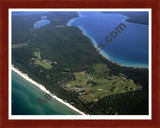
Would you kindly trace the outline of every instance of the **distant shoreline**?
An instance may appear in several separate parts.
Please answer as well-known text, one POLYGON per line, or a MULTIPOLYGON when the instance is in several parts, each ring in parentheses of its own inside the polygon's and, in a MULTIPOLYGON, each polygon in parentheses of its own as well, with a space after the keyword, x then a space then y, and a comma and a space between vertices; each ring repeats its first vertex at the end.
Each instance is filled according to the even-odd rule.
MULTIPOLYGON (((128 64, 127 66, 127 64, 123 64, 116 62, 111 59, 110 58, 108 54, 107 56, 107 52, 106 54, 103 50, 98 50, 97 45, 98 44, 92 37, 87 34, 86 30, 81 27, 82 26, 76 26, 75 24, 75 28, 76 27, 82 32, 83 36, 85 36, 90 40, 93 47, 95 48, 98 53, 99 54, 103 56, 101 57, 103 57, 109 61, 111 61, 111 62, 120 66, 126 67, 129 68, 127 67, 136 68, 140 68, 138 69, 143 68, 149 69, 148 68, 148 64, 147 66, 142 64, 140 65, 141 64, 137 65, 139 64, 135 65, 134 64, 132 65, 128 64)), ((68 21, 66 25, 70 27, 72 27, 70 24, 76 20, 81 17, 85 17, 82 15, 78 12, 77 11, 78 17, 73 18, 68 21)))
POLYGON ((52 94, 42 85, 38 83, 32 79, 26 74, 21 71, 12 65, 11 67, 11 71, 12 70, 22 77, 26 80, 35 85, 41 90, 48 94, 52 96, 52 98, 56 99, 56 100, 65 105, 71 109, 77 112, 82 115, 86 115, 86 114, 82 112, 73 106, 68 103, 63 101, 63 100, 52 94))

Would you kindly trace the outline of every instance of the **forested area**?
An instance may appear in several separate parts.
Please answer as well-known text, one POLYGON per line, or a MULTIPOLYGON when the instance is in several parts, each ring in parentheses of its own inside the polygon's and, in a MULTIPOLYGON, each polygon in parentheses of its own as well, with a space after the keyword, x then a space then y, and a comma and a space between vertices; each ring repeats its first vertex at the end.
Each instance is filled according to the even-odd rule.
POLYGON ((28 43, 24 46, 19 48, 12 49, 12 64, 28 75, 30 77, 39 83, 43 85, 52 93, 63 99, 85 113, 93 115, 98 114, 104 115, 108 114, 135 115, 144 115, 148 114, 148 68, 137 68, 121 66, 106 59, 102 55, 97 52, 96 48, 93 47, 91 40, 84 36, 80 30, 76 27, 70 27, 65 24, 71 19, 78 16, 76 12, 49 12, 45 14, 52 23, 33 30, 33 23, 40 19, 44 14, 37 14, 25 16, 12 16, 12 44, 28 43), (81 72, 84 71, 98 78, 106 78, 113 76, 119 77, 123 75, 127 79, 131 79, 137 84, 143 86, 143 89, 120 94, 116 94, 108 96, 101 98, 97 101, 88 102, 79 98, 79 94, 74 91, 70 91, 65 88, 66 83, 70 82, 76 79, 74 74, 77 72, 81 72), (104 65, 108 68, 105 72, 97 74, 93 68, 94 64, 100 64, 104 65), (45 68, 42 63, 49 64, 51 68, 45 68), (64 25, 61 27, 57 27, 57 25, 64 25), (35 52, 40 54, 35 56, 35 52))

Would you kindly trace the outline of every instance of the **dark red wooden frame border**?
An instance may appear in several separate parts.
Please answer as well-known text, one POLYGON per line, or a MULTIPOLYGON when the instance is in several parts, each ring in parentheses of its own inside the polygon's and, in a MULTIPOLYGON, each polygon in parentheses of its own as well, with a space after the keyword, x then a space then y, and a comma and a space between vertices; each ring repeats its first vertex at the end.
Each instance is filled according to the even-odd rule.
POLYGON ((133 0, 135 1, 127 0, 71 0, 51 0, 53 1, 45 0, 0 0, 0 128, 27 128, 29 127, 34 128, 38 127, 39 128, 49 128, 53 127, 58 128, 58 127, 65 128, 69 127, 70 128, 78 127, 81 128, 87 128, 94 127, 98 128, 102 127, 103 128, 110 127, 115 128, 113 127, 120 128, 132 127, 143 128, 159 128, 160 126, 160 69, 160 65, 159 67, 160 61, 159 52, 160 44, 159 46, 160 35, 158 30, 160 30, 160 19, 158 18, 160 10, 160 0, 133 0), (10 8, 151 8, 152 10, 152 120, 9 120, 8 117, 8 60, 8 9, 10 8))

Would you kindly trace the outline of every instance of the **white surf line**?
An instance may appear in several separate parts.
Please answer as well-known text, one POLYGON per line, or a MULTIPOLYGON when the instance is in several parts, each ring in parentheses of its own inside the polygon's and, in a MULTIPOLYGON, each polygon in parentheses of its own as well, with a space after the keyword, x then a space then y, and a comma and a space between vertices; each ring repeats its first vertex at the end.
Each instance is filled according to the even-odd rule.
POLYGON ((86 114, 82 112, 73 106, 68 103, 64 102, 63 100, 52 94, 42 85, 36 82, 29 77, 28 76, 28 75, 22 72, 14 67, 13 66, 12 64, 11 69, 14 71, 26 80, 40 88, 41 90, 47 93, 53 97, 53 98, 62 103, 73 110, 83 115, 87 115, 86 114))

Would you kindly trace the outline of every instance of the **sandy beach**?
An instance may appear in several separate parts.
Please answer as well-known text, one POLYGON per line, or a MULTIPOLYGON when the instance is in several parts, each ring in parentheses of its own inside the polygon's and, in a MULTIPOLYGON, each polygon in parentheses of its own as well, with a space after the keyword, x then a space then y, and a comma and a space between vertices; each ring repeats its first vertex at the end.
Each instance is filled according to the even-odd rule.
POLYGON ((28 75, 19 70, 12 65, 11 68, 11 69, 25 79, 35 85, 43 91, 48 94, 52 96, 53 98, 62 103, 73 110, 81 114, 82 115, 86 115, 86 114, 82 112, 73 106, 68 103, 65 102, 61 99, 54 95, 49 92, 49 90, 48 90, 42 85, 36 82, 30 78, 29 79, 28 75))

